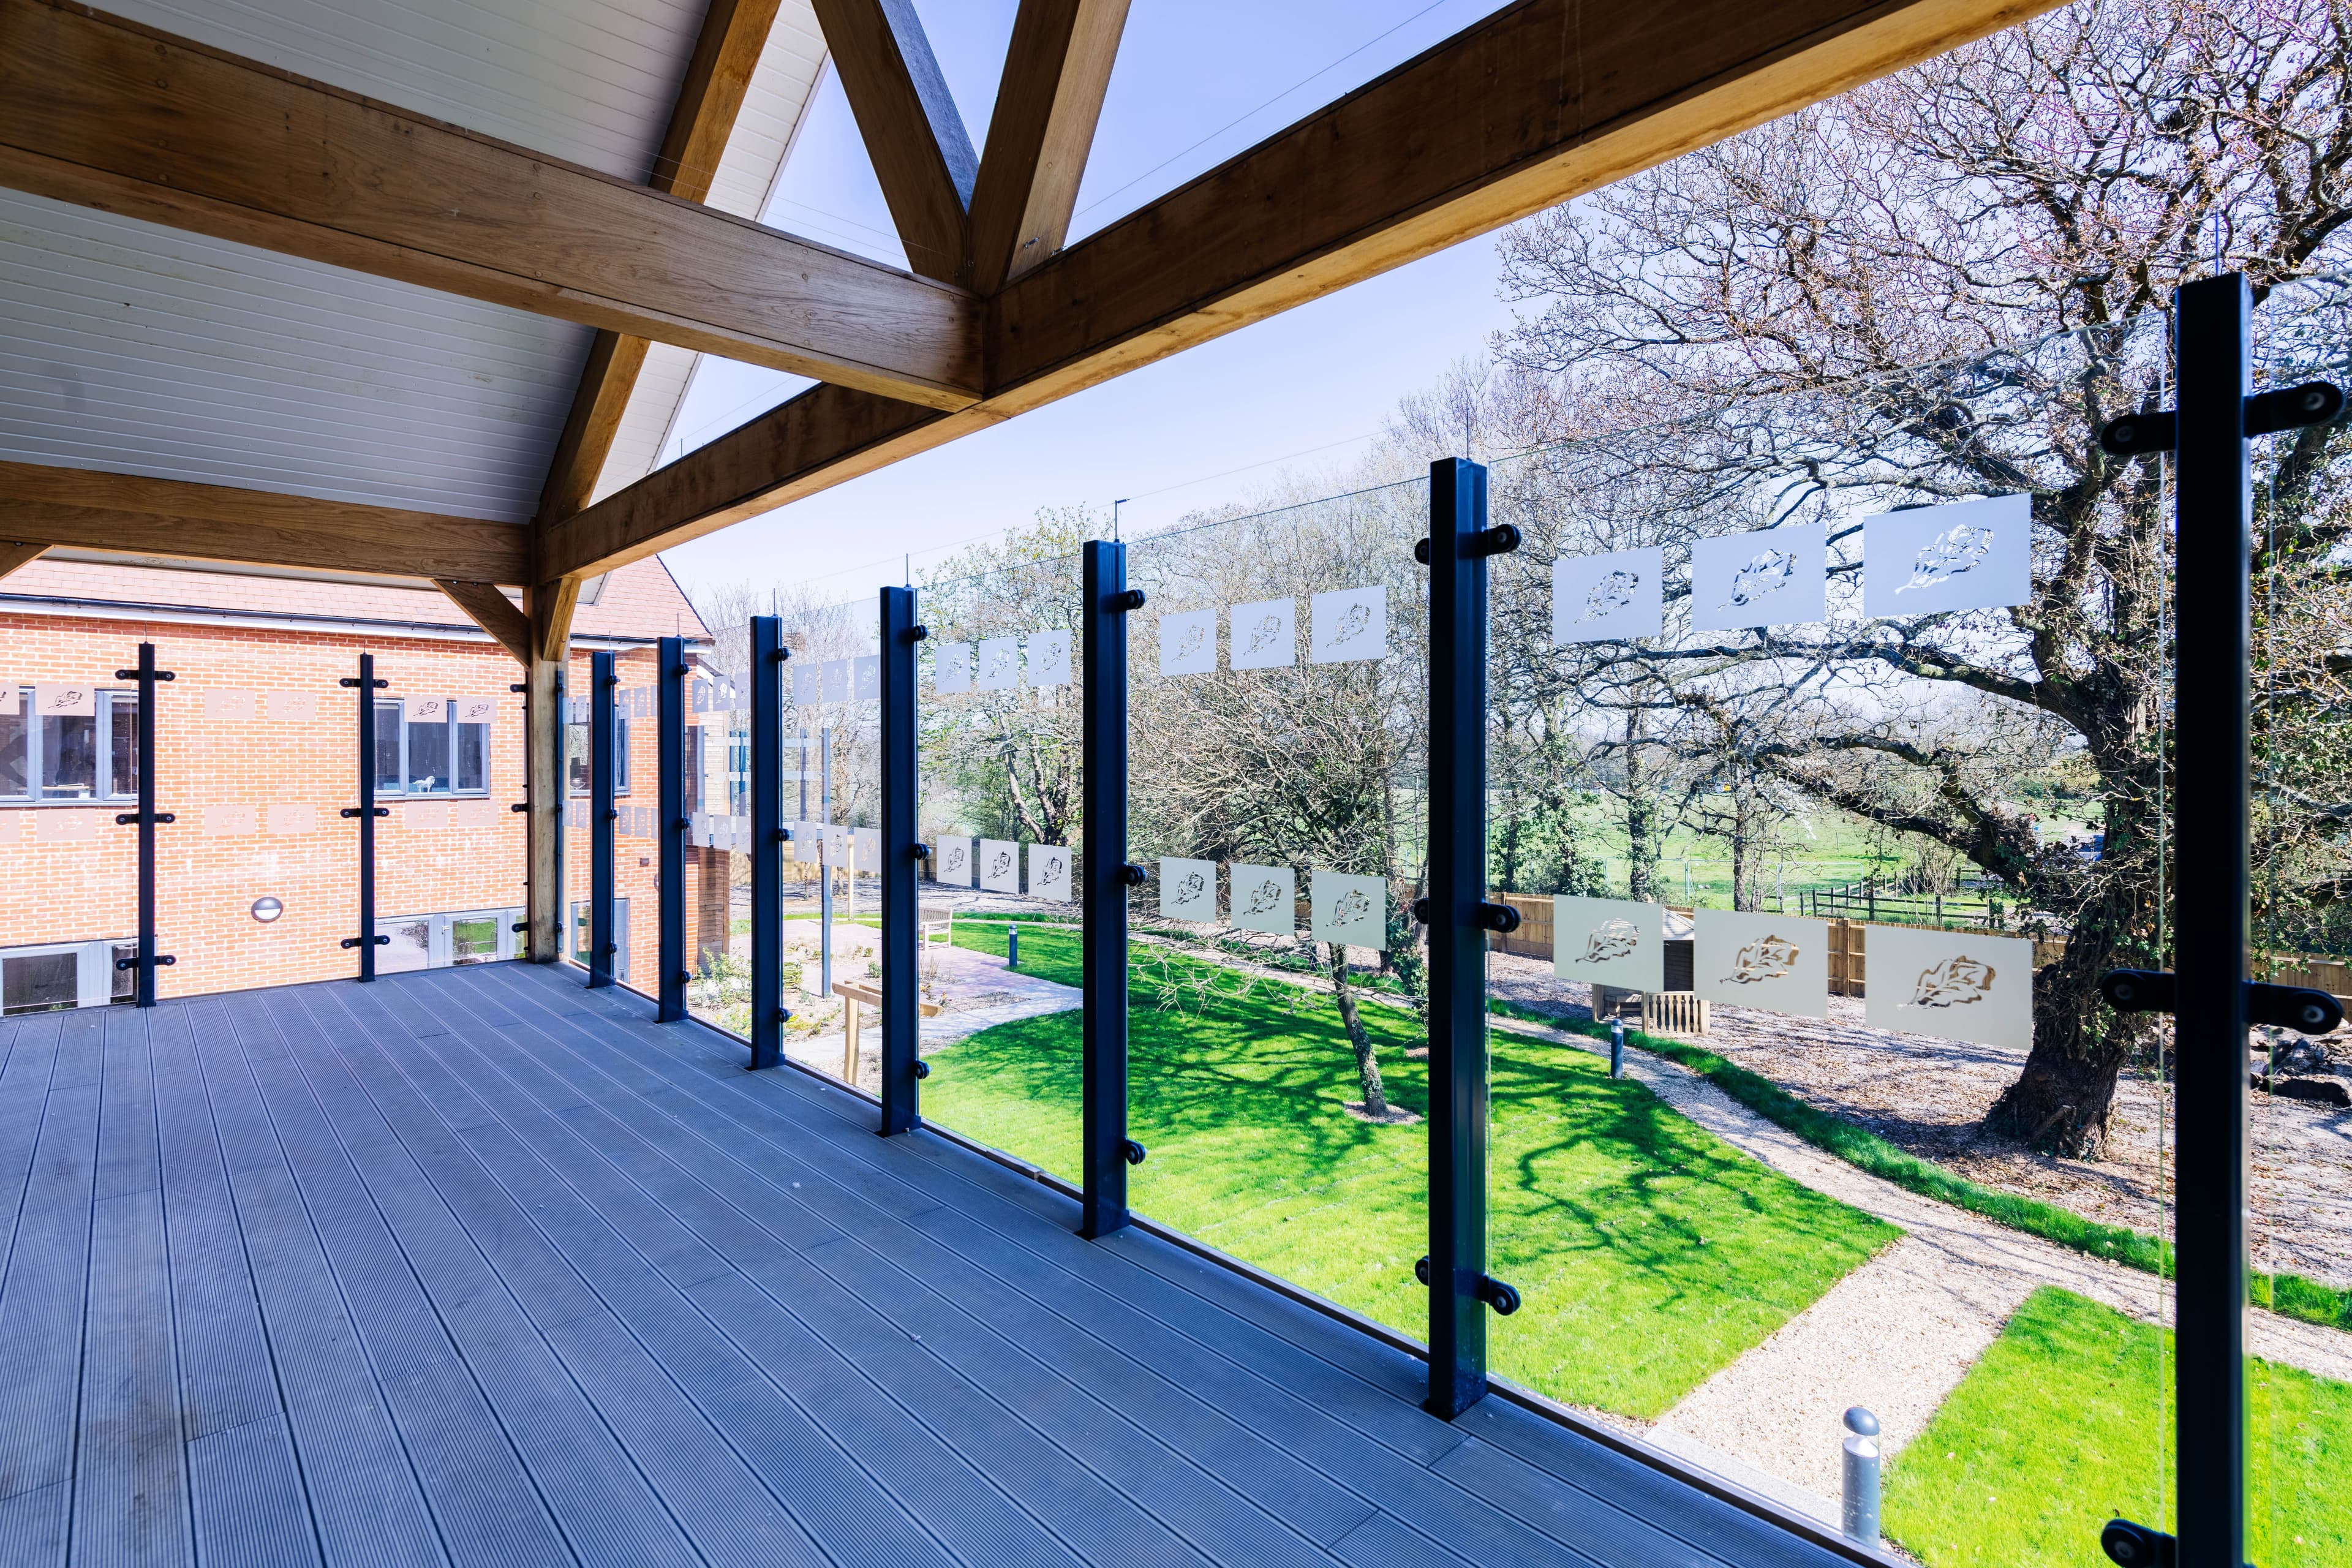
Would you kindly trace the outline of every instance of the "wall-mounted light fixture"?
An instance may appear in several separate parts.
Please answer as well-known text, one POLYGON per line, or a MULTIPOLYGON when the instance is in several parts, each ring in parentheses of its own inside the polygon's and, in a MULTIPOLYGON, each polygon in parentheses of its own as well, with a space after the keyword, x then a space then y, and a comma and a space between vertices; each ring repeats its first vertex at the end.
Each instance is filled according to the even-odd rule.
POLYGON ((250 907, 251 917, 258 922, 266 924, 276 921, 284 911, 284 906, 278 899, 271 896, 265 896, 255 900, 250 907))

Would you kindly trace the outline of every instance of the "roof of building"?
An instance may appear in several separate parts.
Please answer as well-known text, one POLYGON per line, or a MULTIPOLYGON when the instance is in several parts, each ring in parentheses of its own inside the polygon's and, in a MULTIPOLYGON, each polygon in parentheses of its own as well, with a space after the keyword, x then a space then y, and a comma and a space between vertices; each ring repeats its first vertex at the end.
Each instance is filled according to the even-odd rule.
MULTIPOLYGON (((321 581, 310 577, 146 566, 86 559, 43 557, 10 574, 0 586, 0 613, 68 606, 84 612, 112 606, 133 616, 143 610, 209 613, 300 624, 349 623, 391 626, 471 628, 473 623, 438 589, 357 581, 321 581)), ((640 641, 673 635, 709 641, 710 633, 658 556, 623 566, 584 588, 572 627, 575 638, 640 641)))

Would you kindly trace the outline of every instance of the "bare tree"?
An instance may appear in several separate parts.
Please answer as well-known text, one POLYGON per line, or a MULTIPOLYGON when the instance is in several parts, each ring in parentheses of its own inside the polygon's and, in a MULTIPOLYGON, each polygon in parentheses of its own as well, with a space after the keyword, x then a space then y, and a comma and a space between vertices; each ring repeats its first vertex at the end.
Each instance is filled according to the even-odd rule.
MULTIPOLYGON (((1777 704, 1782 732, 1748 749, 1757 764, 1807 796, 1962 854, 2069 930, 2065 956, 2036 975, 2034 1048, 2019 1079, 1988 1112, 1987 1129, 2067 1154, 2099 1152, 2116 1075, 2145 1027, 2103 1009, 2095 982, 2117 962, 2159 962, 2170 552, 2168 500, 2159 463, 2107 457, 2095 439, 2105 419, 2166 397, 2164 308, 2175 285, 2221 262, 2247 271, 2261 293, 2326 265, 2350 216, 2352 13, 2317 0, 2082 0, 2076 5, 1529 220, 1505 236, 1506 292, 1538 308, 1496 342, 1497 357, 1542 395, 1488 428, 1540 424, 1570 446, 1581 489, 1529 479, 1531 510, 1615 510, 1593 533, 1608 548, 1799 521, 1832 522, 1843 582, 1859 513, 1905 502, 2029 491, 2036 527, 2033 600, 2008 614, 1835 624, 1829 634, 1738 634, 1584 658, 1582 675, 1664 684, 1686 711, 1743 724, 1777 704), (2084 756, 2099 780, 2106 848, 2096 861, 2041 842, 2009 792, 2018 754, 2084 756), (1999 746, 1958 727, 1921 692, 1970 692, 2000 721, 1999 746), (1788 724, 1801 693, 1840 721, 1788 724)), ((2344 537, 2347 436, 2341 426, 2281 442, 2266 476, 2262 573, 2318 586, 2344 537)), ((2313 841, 2336 842, 2340 795, 2272 781, 2273 808, 2313 841)), ((2297 719, 2341 711, 2338 690, 2291 681, 2297 719)))

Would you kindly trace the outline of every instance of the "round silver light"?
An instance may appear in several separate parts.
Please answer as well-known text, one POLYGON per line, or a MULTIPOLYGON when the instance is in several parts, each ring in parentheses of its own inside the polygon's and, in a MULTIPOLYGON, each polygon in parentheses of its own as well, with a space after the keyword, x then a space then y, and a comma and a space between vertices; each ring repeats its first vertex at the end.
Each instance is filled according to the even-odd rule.
POLYGON ((269 896, 265 896, 254 901, 250 908, 251 917, 260 923, 271 923, 278 920, 284 911, 284 906, 278 899, 269 896))

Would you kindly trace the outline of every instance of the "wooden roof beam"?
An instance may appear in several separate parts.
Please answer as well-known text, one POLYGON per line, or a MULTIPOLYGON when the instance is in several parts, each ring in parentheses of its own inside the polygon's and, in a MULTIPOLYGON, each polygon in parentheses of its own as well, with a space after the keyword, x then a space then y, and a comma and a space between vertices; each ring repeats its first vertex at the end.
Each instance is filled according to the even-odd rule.
POLYGON ((947 409, 971 403, 979 392, 976 302, 968 293, 778 232, 672 195, 620 180, 108 16, 37 0, 0 0, 0 184, 49 197, 947 409))
POLYGON ((44 543, 0 541, 0 579, 4 579, 20 568, 37 559, 53 546, 44 543))
POLYGON ((1016 17, 971 204, 972 286, 982 295, 993 294, 1008 280, 1034 269, 1060 250, 1066 237, 1129 10, 1130 0, 1023 0, 1016 17))
MULTIPOLYGON (((697 203, 705 202, 779 9, 779 0, 711 0, 648 184, 655 189, 697 203)), ((585 507, 599 479, 646 356, 648 339, 599 330, 551 467, 538 515, 542 521, 566 517, 585 507)))
POLYGON ((971 230, 968 217, 979 162, 910 0, 813 0, 818 18, 911 269, 926 277, 961 284, 971 278, 971 230))
POLYGON ((497 643, 526 667, 530 664, 533 641, 530 617, 494 584, 436 578, 436 585, 497 643))
POLYGON ((0 462, 0 536, 46 549, 59 546, 237 563, 514 584, 529 580, 531 530, 518 524, 48 465, 0 462))
POLYGON ((818 388, 598 503, 541 539, 541 572, 596 572, 681 542, 1103 381, 2030 17, 2053 0, 1702 0, 1670 7, 1642 0, 1521 0, 1013 280, 990 300, 985 331, 986 398, 951 415, 876 406, 838 388, 818 388))

